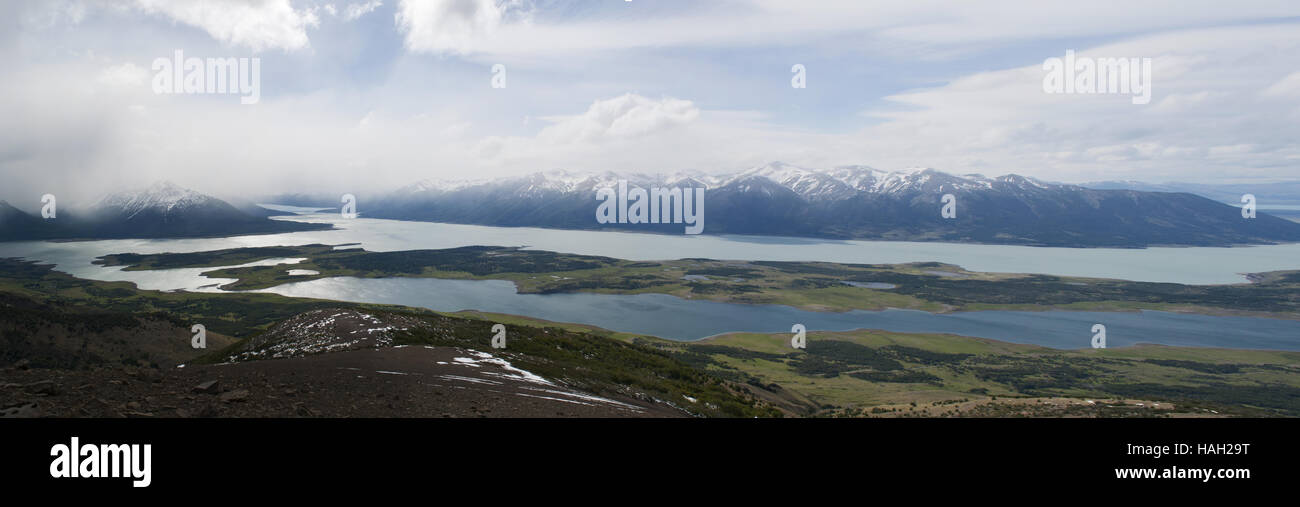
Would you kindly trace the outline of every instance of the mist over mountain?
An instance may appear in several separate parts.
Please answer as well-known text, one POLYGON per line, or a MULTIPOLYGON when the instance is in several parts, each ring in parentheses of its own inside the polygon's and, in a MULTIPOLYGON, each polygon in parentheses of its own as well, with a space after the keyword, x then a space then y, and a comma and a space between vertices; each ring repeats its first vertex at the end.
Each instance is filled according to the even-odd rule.
POLYGON ((616 187, 620 179, 632 187, 707 188, 705 233, 801 236, 826 238, 961 242, 1084 247, 1137 247, 1161 245, 1233 245, 1300 241, 1300 225, 1262 212, 1254 219, 1242 219, 1239 208, 1186 192, 1153 192, 1124 189, 1094 189, 1076 185, 1050 183, 1013 174, 995 177, 972 175, 959 176, 925 168, 888 172, 865 166, 845 166, 820 171, 777 162, 729 175, 681 173, 661 175, 603 173, 583 175, 560 171, 541 172, 521 177, 479 181, 420 181, 381 196, 364 199, 357 207, 364 217, 502 226, 520 226, 574 229, 617 229, 681 234, 681 224, 599 224, 595 219, 597 189, 616 187), (944 194, 956 197, 956 218, 944 219, 940 213, 944 194))
POLYGON ((163 181, 140 190, 108 194, 87 207, 59 206, 55 218, 45 219, 28 214, 5 203, 0 203, 0 240, 79 239, 193 237, 278 233, 330 228, 325 224, 311 224, 268 219, 273 213, 268 210, 245 203, 241 209, 219 199, 163 181))

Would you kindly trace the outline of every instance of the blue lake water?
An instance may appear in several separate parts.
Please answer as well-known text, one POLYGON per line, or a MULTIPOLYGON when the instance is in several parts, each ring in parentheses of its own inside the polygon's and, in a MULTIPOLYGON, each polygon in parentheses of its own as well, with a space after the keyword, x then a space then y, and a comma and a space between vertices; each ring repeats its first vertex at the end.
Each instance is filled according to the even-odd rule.
MULTIPOLYGON (((189 252, 255 246, 353 243, 370 251, 449 248, 472 245, 517 246, 568 253, 605 256, 633 260, 660 260, 690 258, 777 261, 818 261, 848 263, 898 263, 932 261, 955 264, 972 271, 1044 274, 1190 284, 1246 283, 1245 273, 1300 269, 1300 244, 1289 244, 1227 248, 1207 247, 1130 249, 1093 249, 913 242, 824 240, 820 239, 726 235, 668 235, 622 232, 513 228, 369 219, 342 219, 336 214, 321 213, 296 216, 294 220, 333 224, 339 229, 266 235, 189 239, 115 240, 76 242, 0 242, 0 257, 23 257, 55 263, 58 270, 89 279, 129 280, 132 275, 90 264, 95 257, 115 253, 189 252)), ((196 273, 178 271, 174 274, 155 272, 142 288, 163 289, 193 288, 212 283, 195 277, 196 273)))
MULTIPOLYGON (((336 230, 221 238, 0 243, 0 257, 20 257, 55 264, 56 269, 86 279, 135 282, 141 289, 216 291, 215 284, 230 282, 201 276, 212 268, 128 272, 91 264, 95 257, 115 253, 191 252, 241 247, 312 244, 355 244, 373 252, 478 245, 511 246, 637 260, 693 258, 860 263, 946 262, 974 271, 1047 274, 1190 284, 1243 283, 1247 273, 1300 268, 1300 244, 1221 248, 1088 249, 877 241, 844 241, 797 238, 709 235, 692 236, 496 227, 367 219, 342 220, 336 213, 297 215, 294 220, 336 224, 336 230)), ((681 299, 665 295, 600 295, 594 294, 518 295, 510 282, 418 279, 359 279, 340 278, 304 282, 271 289, 281 294, 363 302, 402 304, 448 311, 471 309, 529 316, 553 321, 585 323, 615 330, 688 341, 730 331, 785 332, 796 322, 812 330, 882 329, 901 332, 948 333, 1065 348, 1088 347, 1093 323, 1107 325, 1109 347, 1146 343, 1189 346, 1300 350, 1300 321, 1237 317, 1215 317, 1157 312, 1114 313, 1092 312, 974 312, 940 315, 914 311, 820 313, 779 306, 754 306, 681 299)), ((253 264, 293 263, 294 259, 273 259, 253 264)))
POLYGON ((781 305, 748 305, 684 299, 664 294, 617 295, 599 294, 518 294, 512 282, 405 278, 367 279, 340 277, 294 283, 264 290, 283 295, 422 307, 440 311, 475 310, 528 316, 554 321, 588 324, 612 330, 687 341, 727 332, 788 332, 794 323, 804 324, 808 330, 840 331, 865 328, 914 333, 948 333, 1065 349, 1089 348, 1094 324, 1106 325, 1108 348, 1143 343, 1184 346, 1282 350, 1300 350, 1300 321, 1262 318, 1208 316, 1165 312, 987 311, 939 314, 910 310, 856 311, 840 313, 812 312, 781 305))

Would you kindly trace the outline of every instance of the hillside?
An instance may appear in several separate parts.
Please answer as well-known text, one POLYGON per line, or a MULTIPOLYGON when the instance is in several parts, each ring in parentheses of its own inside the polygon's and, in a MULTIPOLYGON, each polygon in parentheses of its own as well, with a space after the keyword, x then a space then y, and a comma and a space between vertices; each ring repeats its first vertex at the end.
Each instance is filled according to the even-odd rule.
POLYGON ((655 348, 610 338, 600 333, 551 326, 506 324, 510 339, 505 350, 491 348, 494 322, 480 317, 444 315, 416 309, 289 298, 267 294, 174 294, 134 289, 128 284, 79 280, 32 263, 0 260, 0 330, 7 345, 0 366, 0 415, 81 417, 176 416, 480 417, 772 416, 780 412, 749 394, 749 389, 700 371, 655 348), (191 350, 188 324, 203 323, 208 329, 208 350, 191 350), (195 386, 214 380, 221 386, 194 391, 195 386))

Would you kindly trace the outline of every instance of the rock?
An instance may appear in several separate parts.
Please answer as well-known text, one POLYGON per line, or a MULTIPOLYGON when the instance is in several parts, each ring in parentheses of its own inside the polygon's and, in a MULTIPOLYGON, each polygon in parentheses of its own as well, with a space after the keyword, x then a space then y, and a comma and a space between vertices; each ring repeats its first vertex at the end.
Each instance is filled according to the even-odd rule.
POLYGON ((30 366, 30 361, 27 359, 21 359, 21 360, 14 362, 11 367, 18 370, 27 370, 30 366))
POLYGON ((138 401, 131 401, 127 403, 126 402, 125 406, 128 410, 137 411, 140 409, 141 405, 138 401))
POLYGON ((0 408, 0 418, 29 418, 40 417, 42 413, 36 401, 23 404, 9 406, 4 408, 0 408))
POLYGON ((218 398, 223 402, 228 403, 245 401, 250 395, 249 391, 244 389, 236 390, 221 394, 218 398))
POLYGON ((156 370, 149 368, 137 368, 132 370, 127 374, 131 377, 142 382, 157 383, 162 381, 161 374, 156 370))
POLYGON ((216 394, 219 390, 219 382, 216 380, 211 380, 199 384, 193 388, 194 392, 209 394, 216 394))
POLYGON ((217 405, 213 404, 207 404, 201 408, 197 416, 203 418, 207 418, 216 417, 220 415, 220 409, 217 405))
POLYGON ((48 380, 44 380, 25 385, 25 390, 30 393, 51 396, 55 396, 59 394, 58 386, 52 381, 48 380))
POLYGON ((187 418, 194 417, 190 411, 183 408, 176 408, 175 413, 176 417, 181 418, 187 418))

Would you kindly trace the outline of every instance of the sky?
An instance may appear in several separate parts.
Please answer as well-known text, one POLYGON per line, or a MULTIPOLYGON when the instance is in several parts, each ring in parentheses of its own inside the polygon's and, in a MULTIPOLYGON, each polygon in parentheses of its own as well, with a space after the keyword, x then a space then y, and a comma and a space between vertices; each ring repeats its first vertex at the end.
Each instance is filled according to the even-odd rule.
POLYGON ((929 167, 956 174, 1019 174, 1051 181, 1258 182, 1300 179, 1300 8, 1296 1, 1051 1, 809 0, 5 0, 0 6, 0 199, 37 205, 45 192, 82 198, 166 179, 212 195, 256 197, 276 192, 379 191, 422 180, 495 178, 547 170, 670 173, 679 171, 732 172, 778 160, 815 169, 859 163, 883 170, 929 167), (1150 102, 1138 105, 1125 93, 1046 93, 1044 61, 1070 52, 1081 58, 1150 58, 1150 102), (258 101, 248 105, 231 93, 158 93, 157 59, 171 60, 177 50, 190 59, 259 59, 258 101), (793 86, 796 64, 802 68, 803 88, 793 86))

